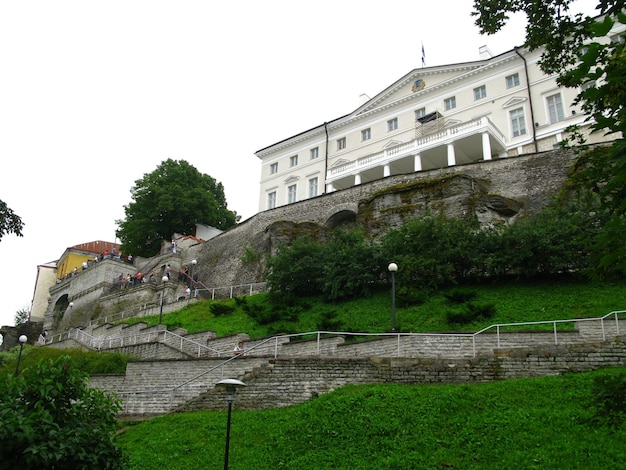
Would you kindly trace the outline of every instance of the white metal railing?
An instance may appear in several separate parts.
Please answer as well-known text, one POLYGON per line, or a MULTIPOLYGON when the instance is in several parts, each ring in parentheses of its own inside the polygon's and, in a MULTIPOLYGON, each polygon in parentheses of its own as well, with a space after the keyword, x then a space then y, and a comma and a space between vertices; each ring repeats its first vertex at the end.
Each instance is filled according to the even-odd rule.
POLYGON ((440 145, 448 141, 452 138, 457 139, 475 134, 481 129, 490 131, 493 136, 499 140, 501 145, 505 146, 506 139, 503 133, 486 117, 481 118, 447 127, 441 130, 386 149, 383 151, 361 157, 354 161, 343 164, 329 169, 329 176, 336 176, 353 171, 358 168, 368 167, 381 161, 390 161, 414 154, 436 145, 440 145))
MULTIPOLYGON (((167 406, 171 409, 175 406, 174 399, 175 392, 217 370, 221 371, 219 377, 224 378, 224 366, 231 362, 247 356, 268 356, 277 358, 281 344, 289 343, 292 338, 314 338, 316 342, 316 352, 319 356, 322 352, 321 342, 324 335, 365 337, 396 338, 396 343, 395 347, 397 356, 401 357, 403 353, 401 337, 442 337, 467 340, 471 339, 473 356, 476 357, 477 350, 476 337, 483 335, 491 330, 495 330, 497 344, 500 348, 500 336, 502 328, 511 327, 516 328, 549 324, 553 325, 554 344, 558 344, 558 324, 577 322, 584 322, 599 321, 603 340, 606 340, 606 321, 615 321, 616 335, 620 334, 619 316, 626 313, 626 310, 611 312, 601 317, 560 320, 495 324, 474 333, 441 333, 437 334, 429 333, 365 333, 318 331, 274 336, 263 340, 246 349, 245 353, 241 355, 233 355, 231 350, 228 358, 205 371, 172 387, 164 389, 149 389, 127 390, 115 392, 120 396, 127 397, 123 404, 126 412, 129 408, 129 398, 134 395, 145 394, 163 394, 167 396, 167 406)), ((180 340, 184 338, 164 330, 148 334, 165 337, 169 334, 180 340)), ((68 335, 74 334, 78 337, 94 337, 80 330, 74 330, 68 335)), ((206 347, 221 356, 220 352, 214 349, 206 347)), ((551 330, 537 330, 547 332, 551 330)), ((196 342, 196 346, 203 346, 196 342)))
POLYGON ((218 350, 189 339, 165 329, 122 336, 115 336, 104 338, 94 336, 80 329, 72 328, 64 332, 50 337, 46 340, 46 344, 72 339, 86 346, 97 350, 118 348, 128 346, 158 341, 169 345, 182 352, 195 355, 197 357, 203 357, 203 352, 210 356, 221 356, 222 352, 218 350))

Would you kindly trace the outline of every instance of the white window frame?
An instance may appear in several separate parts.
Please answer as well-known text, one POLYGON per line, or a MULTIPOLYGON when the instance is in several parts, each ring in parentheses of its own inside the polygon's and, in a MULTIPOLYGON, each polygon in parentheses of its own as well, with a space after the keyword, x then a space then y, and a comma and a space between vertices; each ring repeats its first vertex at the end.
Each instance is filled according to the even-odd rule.
POLYGON ((449 110, 456 108, 456 98, 457 97, 454 96, 444 99, 444 107, 446 111, 449 110))
POLYGON ((298 155, 294 155, 289 158, 290 167, 294 167, 298 165, 298 155))
POLYGON ((276 208, 277 195, 276 191, 273 191, 267 194, 267 209, 271 209, 276 208))
POLYGON ((310 178, 308 181, 309 198, 316 197, 318 194, 318 190, 319 180, 317 176, 316 177, 310 178))
POLYGON ((487 97, 486 86, 487 85, 482 85, 473 89, 474 97, 474 101, 479 100, 487 97))
POLYGON ((337 139, 337 151, 345 149, 347 144, 346 142, 346 138, 344 137, 337 139))
POLYGON ((287 187, 287 202, 288 204, 297 202, 297 184, 292 184, 287 187))
POLYGON ((276 162, 271 164, 270 165, 270 174, 274 174, 278 172, 278 163, 276 162))
POLYGON ((427 108, 423 107, 416 110, 415 111, 415 119, 416 121, 426 115, 426 109, 427 108))
POLYGON ((525 118, 525 112, 523 106, 509 111, 509 116, 511 124, 511 131, 513 137, 519 137, 525 135, 527 132, 525 118))
POLYGON ((520 85, 519 74, 520 73, 515 73, 513 74, 505 77, 506 84, 506 88, 508 89, 519 86, 520 85))
POLYGON ((371 128, 368 128, 366 129, 361 130, 361 141, 371 140, 371 128))
POLYGON ((315 159, 319 157, 319 147, 315 147, 310 149, 310 158, 311 160, 315 159))
POLYGON ((548 115, 548 119, 551 125, 563 121, 565 117, 562 98, 561 93, 556 93, 545 97, 546 103, 546 108, 548 115))
POLYGON ((390 132, 391 132, 398 129, 398 118, 394 118, 387 121, 387 131, 390 132))

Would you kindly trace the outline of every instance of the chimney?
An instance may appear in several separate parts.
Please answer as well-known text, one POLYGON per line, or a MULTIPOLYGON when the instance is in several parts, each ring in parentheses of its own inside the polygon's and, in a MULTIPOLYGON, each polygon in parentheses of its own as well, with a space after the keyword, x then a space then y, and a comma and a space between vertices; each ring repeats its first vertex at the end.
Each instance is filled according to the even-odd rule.
POLYGON ((479 48, 479 55, 481 60, 488 59, 492 58, 494 56, 486 45, 484 45, 479 48))
POLYGON ((362 105, 364 104, 371 99, 367 94, 363 93, 360 95, 359 96, 359 104, 362 105))

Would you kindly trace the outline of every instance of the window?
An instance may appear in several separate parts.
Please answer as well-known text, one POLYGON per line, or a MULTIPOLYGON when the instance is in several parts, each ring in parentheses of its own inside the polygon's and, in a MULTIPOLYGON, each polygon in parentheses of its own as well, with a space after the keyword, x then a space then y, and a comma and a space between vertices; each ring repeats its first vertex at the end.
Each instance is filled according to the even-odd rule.
POLYGON ((444 104, 445 110, 449 110, 455 108, 456 108, 456 99, 454 96, 444 100, 444 104))
POLYGON ((346 139, 345 137, 337 140, 337 150, 341 150, 346 148, 346 139))
POLYGON ((371 130, 372 129, 368 128, 361 131, 361 139, 362 141, 369 140, 371 137, 371 130))
POLYGON ((276 192, 272 192, 268 194, 267 203, 267 209, 272 209, 276 207, 276 192))
POLYGON ((309 199, 318 195, 318 179, 319 178, 316 177, 309 179, 309 199))
POLYGON ((296 154, 295 156, 291 156, 289 160, 290 162, 290 167, 292 167, 297 166, 298 162, 298 157, 296 154))
POLYGON ((546 97, 549 115, 549 119, 551 124, 564 120, 564 115, 561 97, 560 93, 546 97))
POLYGON ((506 83, 506 87, 508 88, 512 88, 520 85, 519 77, 519 73, 515 73, 515 74, 505 77, 506 83))
POLYGON ((295 184, 294 185, 290 185, 288 188, 288 203, 292 203, 296 202, 296 190, 297 188, 295 184))
POLYGON ((416 121, 426 115, 426 111, 425 108, 421 108, 415 111, 415 119, 416 121))
POLYGON ((526 134, 525 120, 523 108, 518 108, 510 112, 513 135, 515 137, 526 134))
POLYGON ((626 40, 626 36, 623 34, 622 34, 611 35, 610 40, 611 44, 615 45, 618 44, 624 43, 626 40))
POLYGON ((474 99, 477 100, 484 98, 487 96, 486 91, 486 87, 487 86, 483 85, 479 87, 473 89, 474 95, 474 99))
POLYGON ((387 121, 387 126, 388 132, 395 130, 397 130, 398 126, 398 122, 397 118, 393 118, 393 119, 387 121))
POLYGON ((278 169, 278 163, 272 163, 270 166, 270 174, 274 174, 277 173, 278 169))
POLYGON ((319 157, 319 148, 317 147, 310 149, 310 159, 315 159, 319 157))

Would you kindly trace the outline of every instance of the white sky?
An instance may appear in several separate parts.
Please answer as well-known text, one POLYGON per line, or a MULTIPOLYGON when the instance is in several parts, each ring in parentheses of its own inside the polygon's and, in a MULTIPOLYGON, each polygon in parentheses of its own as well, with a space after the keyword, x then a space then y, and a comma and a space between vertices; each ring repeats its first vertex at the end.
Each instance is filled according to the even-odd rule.
MULTIPOLYGON (((224 2, 202 1, 74 1, 26 0, 0 2, 0 198, 24 221, 24 236, 5 235, 0 243, 0 261, 4 272, 0 287, 0 325, 13 325, 16 311, 30 307, 38 265, 58 259, 67 247, 95 240, 115 241, 116 220, 124 217, 123 206, 130 202, 130 189, 134 181, 151 172, 165 159, 185 160, 224 185, 229 208, 247 219, 257 212, 260 165, 253 152, 357 109, 361 92, 372 97, 421 64, 421 45, 423 41, 427 66, 478 60, 479 46, 486 45, 497 55, 524 43, 523 18, 517 18, 495 36, 481 38, 471 16, 472 0, 439 0, 431 2, 401 0, 356 2, 319 0, 307 3, 281 0, 224 2)), ((577 7, 590 14, 598 0, 577 0, 577 7)))

